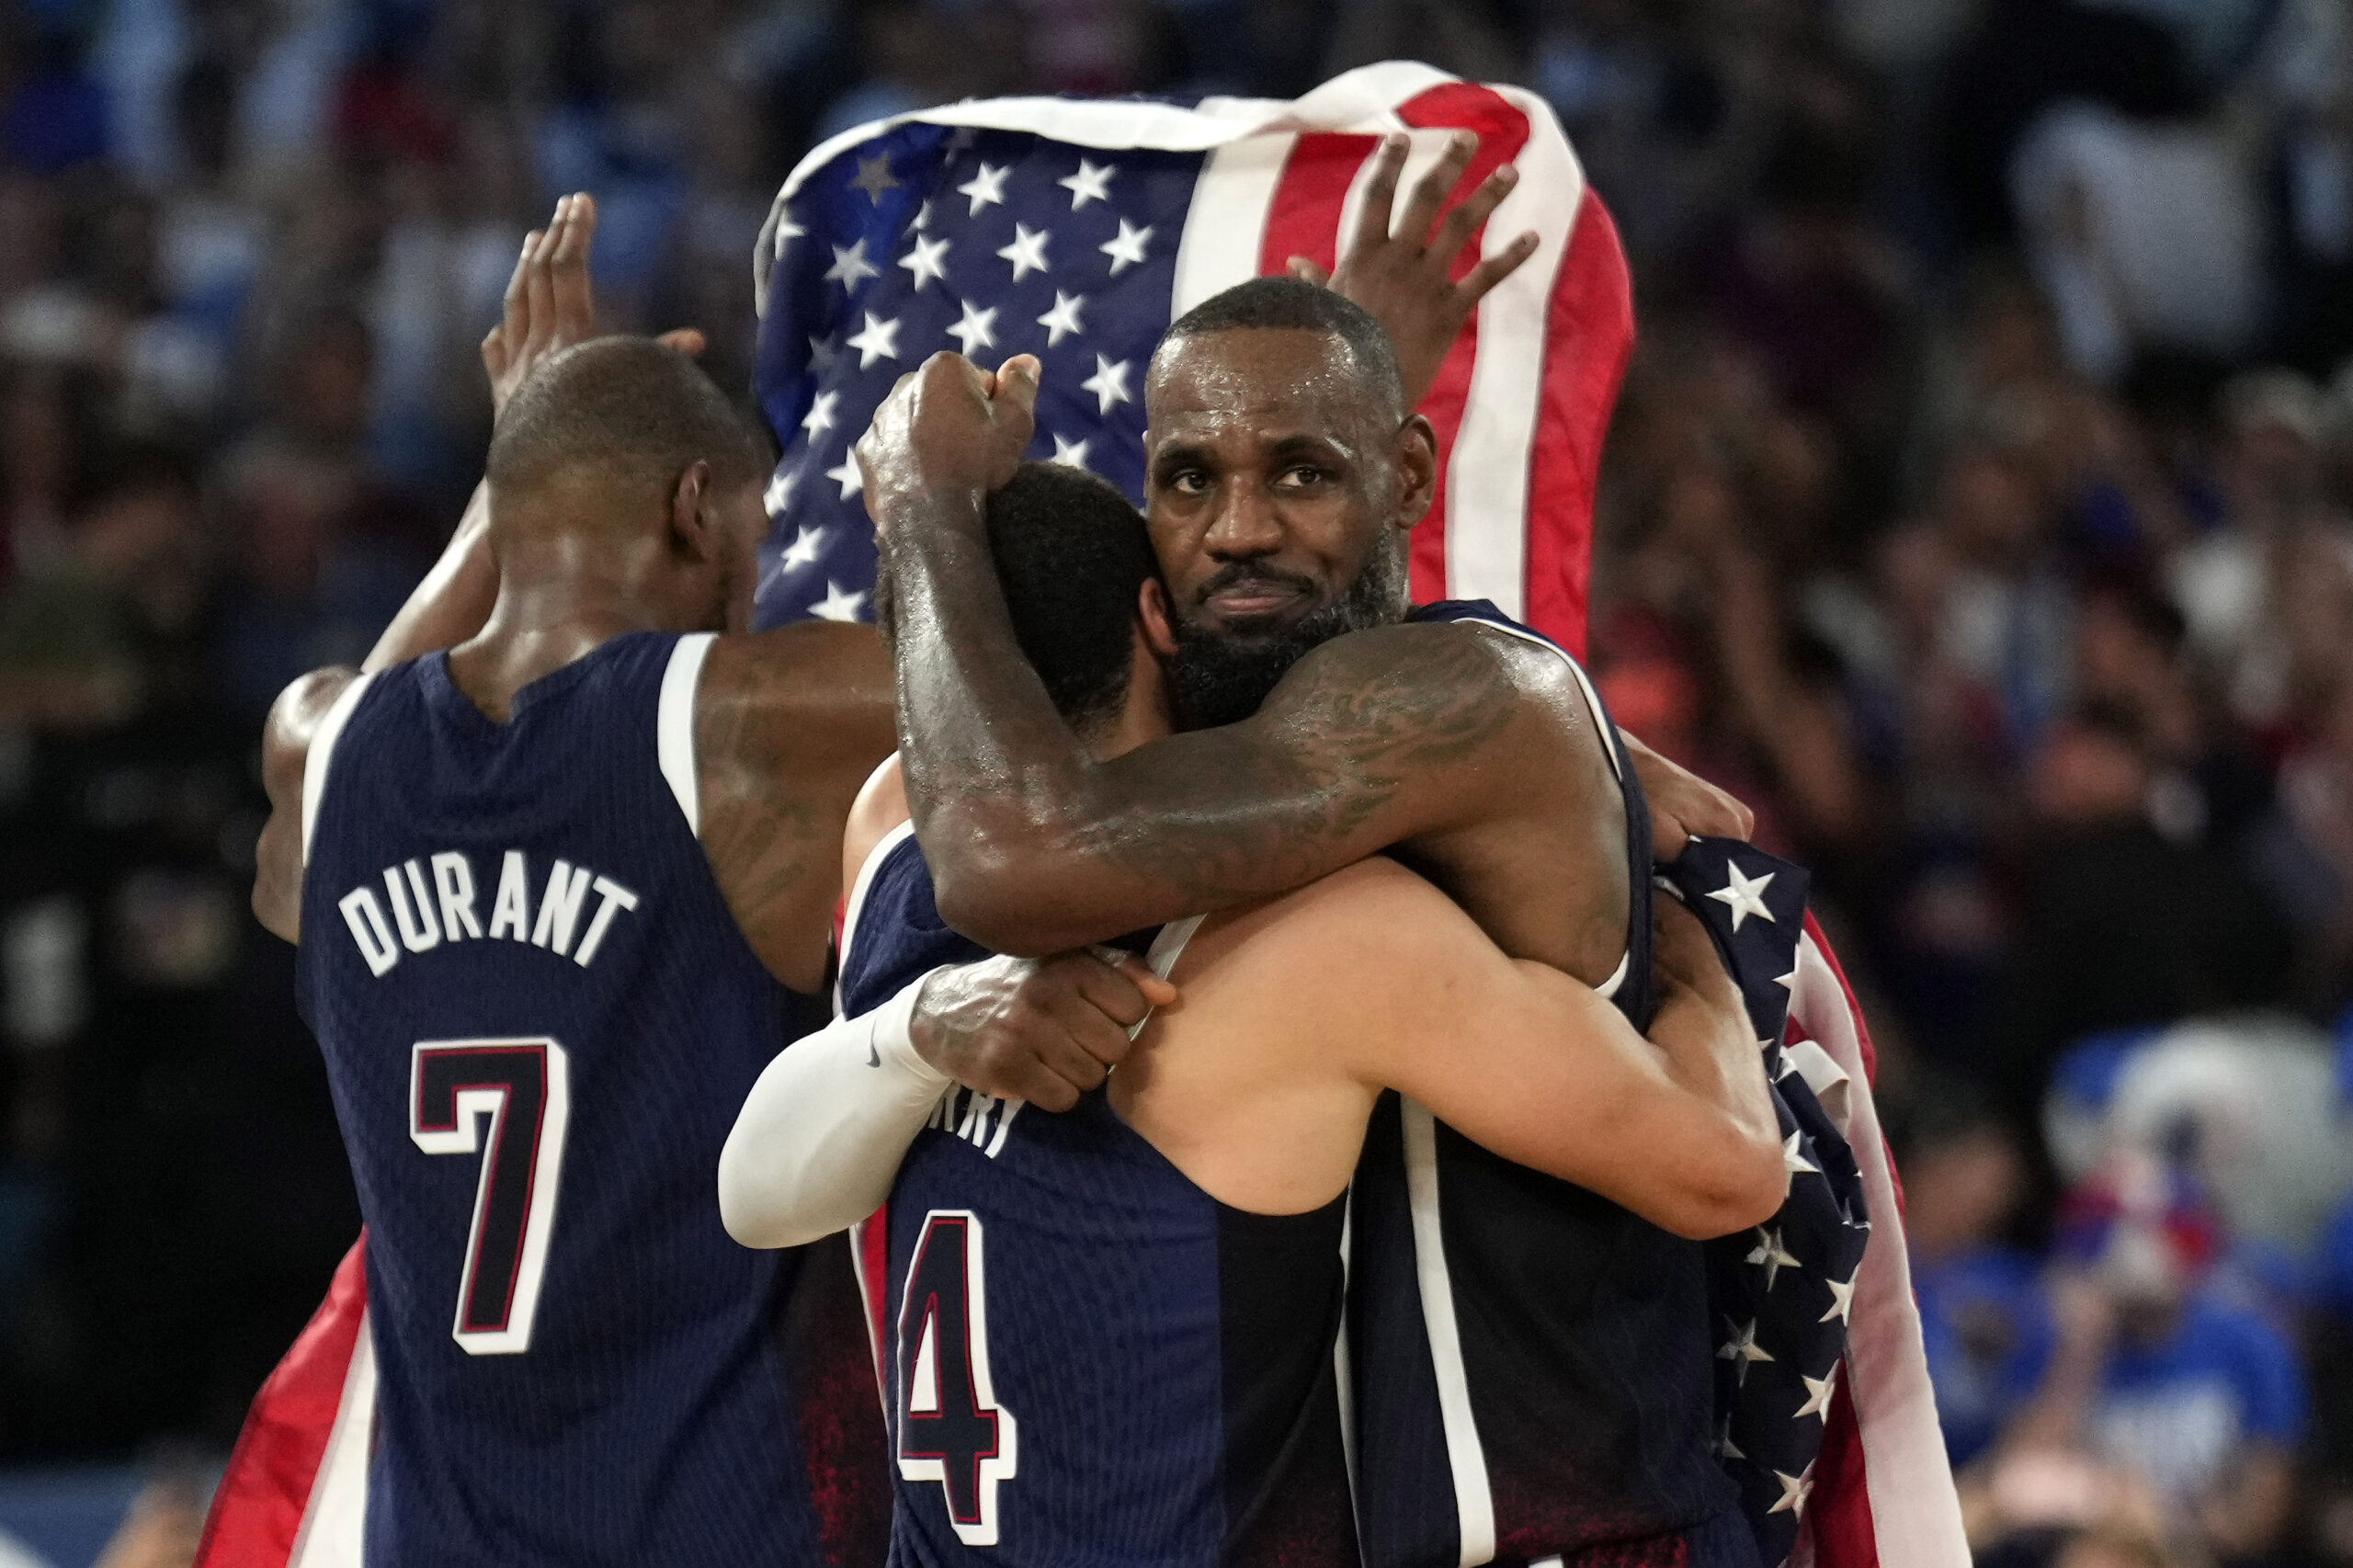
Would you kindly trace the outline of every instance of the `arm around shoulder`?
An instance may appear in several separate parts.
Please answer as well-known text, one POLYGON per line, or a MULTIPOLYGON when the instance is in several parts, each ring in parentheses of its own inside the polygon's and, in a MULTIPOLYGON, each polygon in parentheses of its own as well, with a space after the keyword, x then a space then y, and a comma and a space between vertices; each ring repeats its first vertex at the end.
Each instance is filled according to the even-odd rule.
POLYGON ((1353 944, 1335 944, 1348 960, 1328 976, 1355 1010, 1351 1046, 1372 1082, 1408 1094, 1465 1136, 1504 1157, 1596 1191, 1676 1234, 1699 1240, 1739 1231, 1771 1216, 1787 1186, 1758 1058, 1735 992, 1684 989, 1662 1011, 1648 1040, 1598 992, 1544 965, 1508 959, 1450 901, 1417 878, 1384 885, 1353 944))
POLYGON ((1403 624, 1344 635, 1303 657, 1254 716, 1238 723, 1172 735, 1108 761, 1078 763, 1055 772, 1027 769, 1015 758, 985 778, 929 782, 910 771, 910 792, 938 887, 941 914, 961 930, 996 951, 1043 953, 1295 890, 1400 842, 1477 818, 1525 759, 1518 752, 1535 734, 1508 655, 1466 627, 1403 624))

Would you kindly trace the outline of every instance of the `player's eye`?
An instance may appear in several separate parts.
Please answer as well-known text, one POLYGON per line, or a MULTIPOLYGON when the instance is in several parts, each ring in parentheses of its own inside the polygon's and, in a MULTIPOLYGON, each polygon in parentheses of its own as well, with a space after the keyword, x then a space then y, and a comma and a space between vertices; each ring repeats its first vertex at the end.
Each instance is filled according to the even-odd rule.
POLYGON ((1302 463, 1289 466, 1277 476, 1277 486, 1289 489, 1304 489, 1313 487, 1327 477, 1325 471, 1316 465, 1302 463))
POLYGON ((1168 480, 1168 487, 1185 495, 1199 495, 1206 493, 1210 487, 1209 476, 1199 469, 1180 470, 1168 480))

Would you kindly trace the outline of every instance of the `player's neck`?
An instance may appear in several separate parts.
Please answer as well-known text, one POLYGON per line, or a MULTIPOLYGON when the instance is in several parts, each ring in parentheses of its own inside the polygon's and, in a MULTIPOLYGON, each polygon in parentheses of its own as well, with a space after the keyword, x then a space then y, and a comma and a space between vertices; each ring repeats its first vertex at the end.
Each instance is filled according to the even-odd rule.
POLYGON ((510 577, 503 579, 494 608, 481 633, 450 652, 450 676, 461 691, 489 716, 503 722, 509 715, 515 695, 529 684, 587 655, 608 640, 632 631, 689 630, 673 610, 649 597, 592 575, 567 581, 510 577))

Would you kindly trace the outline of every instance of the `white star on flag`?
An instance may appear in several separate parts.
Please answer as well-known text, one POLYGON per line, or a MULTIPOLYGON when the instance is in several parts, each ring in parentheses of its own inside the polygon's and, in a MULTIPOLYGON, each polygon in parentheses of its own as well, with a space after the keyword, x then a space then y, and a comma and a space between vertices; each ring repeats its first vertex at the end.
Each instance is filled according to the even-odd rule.
POLYGON ((1767 1274, 1766 1290, 1769 1293, 1782 1267, 1800 1267, 1800 1259, 1787 1251, 1779 1230, 1758 1227, 1759 1244, 1746 1255, 1745 1262, 1764 1267, 1767 1274))
POLYGON ((1790 1174, 1819 1173, 1819 1167, 1808 1161, 1799 1150, 1801 1133, 1793 1131, 1783 1142, 1783 1153, 1785 1171, 1790 1174))
POLYGON ((1015 240, 994 254, 1010 262, 1013 269, 1013 283, 1019 284, 1030 271, 1050 271, 1043 249, 1051 234, 1047 231, 1032 231, 1017 221, 1015 240))
POLYGON ((895 361, 899 357, 896 338, 901 324, 898 317, 884 322, 870 312, 864 312, 865 325, 861 332, 847 340, 847 347, 859 350, 859 369, 870 369, 878 358, 888 358, 895 361))
POLYGON ((825 528, 802 524, 798 528, 795 540, 779 557, 776 569, 778 574, 788 574, 813 562, 818 557, 827 532, 825 528))
POLYGON ((1736 1385, 1744 1386, 1747 1369, 1752 1363, 1775 1361, 1776 1358, 1755 1344, 1758 1323, 1752 1319, 1744 1328, 1735 1324, 1727 1317, 1727 1325, 1732 1329, 1733 1337, 1718 1349, 1717 1358, 1735 1362, 1736 1385))
POLYGON ((1056 182, 1058 186, 1072 192, 1072 210, 1077 210, 1092 199, 1108 200, 1108 179, 1117 172, 1117 165, 1096 166, 1081 156, 1078 168, 1073 175, 1056 182))
POLYGON ((1080 311, 1085 302, 1084 298, 1066 295, 1057 289, 1054 307, 1036 320, 1049 330, 1048 347, 1055 347, 1064 335, 1082 333, 1084 329, 1080 318, 1080 311))
POLYGON ((946 278, 947 269, 942 260, 949 247, 949 242, 944 238, 929 239, 917 238, 913 249, 898 261, 897 265, 911 271, 914 278, 913 289, 919 293, 929 280, 946 278))
POLYGON ((793 220, 789 210, 779 212, 779 222, 773 239, 772 253, 775 259, 780 261, 790 241, 803 236, 807 231, 793 220))
POLYGON ((1010 172, 1010 166, 994 166, 983 161, 974 177, 956 189, 972 199, 967 217, 976 217, 984 206, 1004 204, 1004 187, 1010 172))
POLYGON ((1716 1441, 1712 1446, 1715 1456, 1721 1460, 1746 1458, 1745 1452, 1736 1446, 1732 1437, 1733 1416, 1728 1414, 1723 1417, 1716 1441))
POLYGON ((1858 1277, 1850 1277, 1847 1281, 1824 1280, 1832 1298, 1832 1304, 1816 1322, 1827 1323, 1835 1319, 1843 1324, 1849 1323, 1858 1277))
POLYGON ((926 232, 934 211, 934 201, 927 198, 921 204, 909 227, 912 232, 926 232))
POLYGON ((764 508, 769 517, 773 518, 784 510, 789 504, 796 475, 790 473, 779 472, 773 477, 763 496, 764 508))
POLYGON ((1084 470, 1087 468, 1086 458, 1092 438, 1083 438, 1074 442, 1058 433, 1053 435, 1055 450, 1051 461, 1084 470))
POLYGON ((1798 977, 1798 969, 1794 968, 1784 975, 1775 977, 1774 983, 1793 993, 1798 977))
POLYGON ((1776 1471, 1773 1477, 1782 1485, 1782 1496, 1767 1510, 1768 1514, 1790 1512, 1802 1516, 1813 1486, 1812 1473, 1813 1466, 1810 1462, 1800 1476, 1793 1477, 1776 1471))
POLYGON ((829 580, 825 597, 811 607, 810 614, 818 618, 838 621, 857 621, 862 619, 860 612, 868 597, 867 593, 845 591, 838 583, 829 580))
POLYGON ((1801 1378, 1809 1396, 1794 1414, 1792 1420, 1813 1415, 1826 1422, 1827 1409, 1835 1387, 1837 1367, 1834 1362, 1828 1373, 1824 1379, 1801 1378))
POLYGON ((835 411, 840 397, 839 391, 828 391, 817 394, 808 414, 801 422, 801 427, 813 438, 824 432, 832 430, 835 425, 835 411))
POLYGON ((1107 416, 1116 404, 1132 400, 1125 383, 1131 361, 1122 360, 1113 364, 1107 357, 1097 354, 1096 374, 1081 383, 1081 390, 1092 392, 1098 396, 1099 415, 1107 416))
POLYGON ((1123 218, 1119 221, 1119 233, 1097 248, 1111 258, 1110 275, 1116 277, 1129 265, 1141 265, 1145 259, 1145 246, 1154 232, 1151 225, 1137 229, 1123 218))
POLYGON ((846 500, 862 491, 862 474, 857 463, 854 452, 846 453, 841 464, 825 472, 825 477, 835 480, 840 485, 840 498, 846 500))
POLYGON ((1774 917, 1758 895, 1772 882, 1777 873, 1770 872, 1753 880, 1745 876, 1737 865, 1728 862, 1727 869, 1730 879, 1725 888, 1707 894, 1709 898, 1724 903, 1732 912, 1733 929, 1737 932, 1746 917, 1752 914, 1772 923, 1774 917))
POLYGON ((862 238, 850 247, 833 246, 834 264, 824 275, 824 281, 840 281, 846 292, 853 291, 861 280, 881 276, 881 269, 866 257, 867 242, 862 238))
POLYGON ((821 373, 830 369, 839 355, 839 344, 830 339, 810 335, 807 339, 811 353, 810 368, 813 372, 821 373))
POLYGON ((970 358, 977 347, 993 347, 995 344, 993 328, 999 308, 977 309, 970 300, 962 303, 962 320, 947 329, 947 335, 959 340, 963 354, 970 358))
POLYGON ((897 187, 899 183, 892 176, 887 154, 879 154, 873 158, 858 158, 858 173, 849 183, 851 188, 866 191, 872 204, 879 206, 881 194, 897 187))

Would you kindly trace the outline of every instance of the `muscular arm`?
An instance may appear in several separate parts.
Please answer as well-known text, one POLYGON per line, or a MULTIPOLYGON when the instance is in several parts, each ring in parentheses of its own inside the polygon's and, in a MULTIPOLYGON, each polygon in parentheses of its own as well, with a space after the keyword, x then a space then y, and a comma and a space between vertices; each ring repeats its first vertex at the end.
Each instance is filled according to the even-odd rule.
POLYGON ((777 978, 795 990, 812 994, 823 985, 832 915, 838 894, 843 827, 862 784, 892 748, 892 717, 889 663, 877 632, 864 626, 812 621, 757 634, 722 637, 715 642, 703 669, 695 711, 700 838, 729 908, 756 952, 777 978))
POLYGON ((1508 960, 1459 909, 1417 877, 1391 874, 1323 941, 1345 956, 1324 969, 1316 986, 1335 1021, 1332 1036, 1366 1083, 1396 1088, 1428 1107, 1437 1118, 1495 1153, 1596 1191, 1676 1233, 1697 1239, 1726 1234, 1763 1221, 1779 1207, 1787 1190, 1776 1117, 1744 1006, 1699 922, 1677 905, 1661 905, 1661 1005, 1646 1040, 1606 998, 1542 964, 1508 960))
POLYGON ((909 799, 936 877, 943 916, 997 951, 1041 953, 1290 890, 1403 840, 1482 819, 1513 778, 1527 780, 1550 758, 1544 717, 1531 712, 1506 653, 1465 626, 1395 626, 1338 639, 1304 658, 1250 721, 1167 738, 1104 763, 1094 760, 1056 714, 1017 646, 973 510, 972 520, 913 528, 892 553, 901 603, 899 683, 902 711, 926 717, 901 735, 909 799))

